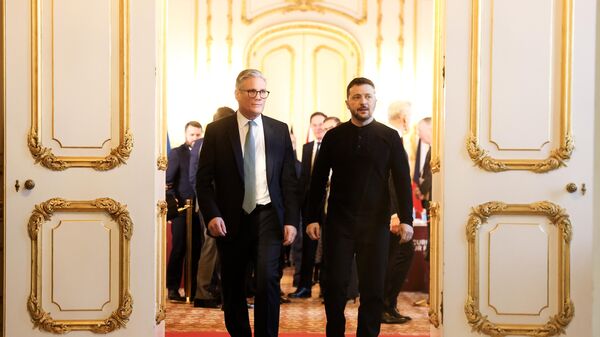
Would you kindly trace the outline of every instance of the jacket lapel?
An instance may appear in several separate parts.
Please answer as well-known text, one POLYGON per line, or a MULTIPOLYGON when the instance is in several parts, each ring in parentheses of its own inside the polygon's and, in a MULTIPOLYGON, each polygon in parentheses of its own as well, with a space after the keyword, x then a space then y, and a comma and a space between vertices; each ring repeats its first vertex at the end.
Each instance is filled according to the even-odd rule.
POLYGON ((266 165, 267 173, 267 183, 270 187, 270 184, 274 170, 274 162, 272 156, 274 154, 274 150, 273 146, 275 139, 273 139, 275 134, 274 131, 273 126, 268 118, 263 115, 262 117, 263 125, 265 148, 266 165))
POLYGON ((238 169, 239 174, 243 181, 244 177, 243 166, 243 158, 239 133, 239 129, 237 123, 237 119, 234 114, 234 116, 231 120, 232 125, 228 128, 229 132, 229 136, 231 143, 235 159, 238 169))

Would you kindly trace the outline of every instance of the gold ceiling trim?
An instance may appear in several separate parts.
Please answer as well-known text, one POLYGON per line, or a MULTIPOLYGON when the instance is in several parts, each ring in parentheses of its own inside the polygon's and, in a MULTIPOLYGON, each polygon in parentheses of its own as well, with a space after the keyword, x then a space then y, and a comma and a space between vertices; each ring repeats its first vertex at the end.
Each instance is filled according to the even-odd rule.
POLYGON ((360 46, 356 40, 352 36, 345 32, 328 25, 310 22, 302 22, 300 23, 284 24, 263 30, 249 41, 246 51, 246 67, 250 67, 252 55, 258 48, 258 44, 267 42, 280 37, 278 34, 288 31, 314 30, 313 34, 331 38, 334 37, 341 41, 345 41, 350 48, 352 50, 356 53, 357 63, 357 77, 362 73, 362 54, 360 46))
POLYGON ((523 335, 541 337, 555 336, 564 333, 574 315, 574 305, 570 297, 570 243, 572 235, 572 227, 569 216, 563 208, 549 201, 542 201, 529 204, 508 204, 497 201, 492 201, 474 207, 469 217, 466 228, 466 234, 468 242, 468 295, 464 309, 468 322, 474 331, 492 336, 523 335), (502 324, 492 322, 479 311, 479 255, 478 232, 481 226, 486 223, 489 217, 496 215, 516 215, 545 215, 558 230, 558 259, 559 263, 558 270, 558 313, 550 317, 547 323, 539 325, 531 324, 502 324))
POLYGON ((156 324, 158 324, 166 318, 166 272, 166 226, 167 204, 165 200, 159 200, 157 203, 157 233, 159 233, 159 241, 157 247, 156 261, 157 265, 156 283, 157 287, 156 292, 156 305, 157 311, 155 317, 156 324))
POLYGON ((500 159, 492 158, 487 151, 482 148, 479 143, 480 85, 480 68, 481 48, 480 44, 481 34, 481 24, 480 5, 482 0, 473 0, 472 4, 473 10, 471 26, 472 30, 471 41, 471 72, 470 87, 471 91, 470 106, 470 133, 466 141, 466 145, 469 155, 475 164, 486 171, 497 172, 512 170, 527 170, 537 173, 545 173, 563 167, 570 158, 574 148, 571 126, 571 81, 573 30, 572 26, 573 16, 573 0, 562 0, 562 21, 561 76, 560 121, 560 144, 558 148, 552 150, 548 158, 539 160, 535 159, 500 159))
POLYGON ((101 171, 109 170, 126 163, 133 148, 133 138, 129 126, 129 4, 129 0, 119 0, 119 29, 120 33, 119 46, 119 72, 120 76, 119 85, 119 145, 111 150, 109 155, 105 157, 57 156, 53 153, 51 148, 43 146, 40 139, 41 115, 40 99, 41 83, 41 16, 40 0, 31 0, 31 114, 31 125, 27 140, 29 149, 35 161, 50 170, 61 171, 71 167, 89 167, 101 171))
POLYGON ((259 19, 273 14, 282 13, 286 13, 294 11, 309 12, 315 12, 323 14, 329 13, 343 17, 352 21, 359 26, 367 22, 367 0, 363 0, 362 5, 362 12, 359 17, 354 16, 340 10, 318 4, 318 2, 322 2, 322 0, 287 0, 289 4, 267 10, 252 17, 247 16, 247 0, 242 0, 241 19, 244 24, 248 25, 259 19))
POLYGON ((429 243, 430 250, 429 254, 430 258, 430 271, 429 292, 430 302, 428 315, 430 323, 436 328, 438 328, 442 322, 442 318, 441 295, 442 291, 441 286, 441 257, 440 252, 442 233, 440 226, 441 222, 441 208, 439 202, 430 202, 430 244, 429 243))
POLYGON ((133 307, 133 302, 129 291, 130 277, 130 244, 133 228, 133 224, 126 206, 110 198, 101 198, 89 201, 70 201, 60 198, 52 198, 35 206, 28 222, 28 232, 31 242, 31 290, 27 303, 27 307, 34 327, 51 333, 60 334, 77 330, 87 330, 96 333, 108 333, 120 328, 124 328, 129 320, 133 307), (107 319, 93 320, 54 320, 50 314, 43 309, 41 301, 42 283, 42 243, 39 237, 39 232, 43 224, 51 219, 55 212, 107 212, 120 229, 119 256, 119 306, 107 319))

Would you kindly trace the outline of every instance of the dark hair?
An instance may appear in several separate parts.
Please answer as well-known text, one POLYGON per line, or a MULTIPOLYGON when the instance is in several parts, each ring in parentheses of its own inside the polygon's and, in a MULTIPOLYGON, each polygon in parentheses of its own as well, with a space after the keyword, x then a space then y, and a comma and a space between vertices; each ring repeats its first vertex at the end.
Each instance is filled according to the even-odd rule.
POLYGON ((222 106, 224 107, 219 107, 213 116, 213 121, 217 121, 218 120, 235 114, 235 111, 232 109, 226 106, 222 106))
POLYGON ((341 121, 338 117, 334 116, 329 116, 331 117, 327 117, 324 121, 324 123, 331 120, 335 122, 337 124, 335 125, 339 125, 341 122, 341 121))
POLYGON ((322 112, 317 112, 319 111, 312 113, 310 116, 309 121, 312 121, 313 117, 318 116, 322 116, 323 118, 327 118, 327 115, 322 112))
POLYGON ((194 127, 202 129, 202 125, 199 122, 195 121, 191 121, 187 123, 186 124, 184 130, 188 130, 186 129, 191 126, 192 127, 194 127))
POLYGON ((366 84, 372 86, 375 90, 375 86, 374 83, 370 80, 366 78, 362 77, 359 77, 355 78, 348 84, 347 89, 347 98, 349 95, 349 91, 351 87, 355 86, 362 85, 366 84))

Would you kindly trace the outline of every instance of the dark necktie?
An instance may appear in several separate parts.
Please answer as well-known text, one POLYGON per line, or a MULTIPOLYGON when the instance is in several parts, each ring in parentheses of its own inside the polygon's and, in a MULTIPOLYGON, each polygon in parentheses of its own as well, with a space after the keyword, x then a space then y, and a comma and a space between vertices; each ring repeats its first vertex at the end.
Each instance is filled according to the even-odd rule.
POLYGON ((245 190, 243 203, 242 207, 247 214, 249 214, 256 208, 256 175, 255 166, 256 162, 255 155, 255 141, 252 127, 257 124, 253 121, 247 121, 248 129, 244 145, 244 184, 245 190))

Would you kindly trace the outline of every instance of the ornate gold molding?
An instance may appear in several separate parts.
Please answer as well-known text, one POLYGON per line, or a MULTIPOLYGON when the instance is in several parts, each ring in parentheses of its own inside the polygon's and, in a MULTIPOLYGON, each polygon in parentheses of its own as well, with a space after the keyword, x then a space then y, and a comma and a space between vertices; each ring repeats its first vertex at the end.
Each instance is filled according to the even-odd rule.
POLYGON ((445 2, 441 0, 435 0, 434 5, 434 61, 433 98, 432 127, 433 135, 431 151, 431 163, 432 174, 440 172, 441 166, 441 149, 443 145, 442 123, 444 123, 445 81, 444 75, 445 61, 445 34, 444 30, 445 24, 445 2))
POLYGON ((429 318, 430 323, 435 327, 438 328, 442 321, 441 294, 441 279, 440 275, 441 261, 440 251, 441 241, 441 234, 442 232, 440 227, 441 219, 441 215, 440 204, 437 202, 431 202, 430 205, 430 254, 429 252, 430 260, 430 272, 429 295, 430 299, 429 318))
POLYGON ((492 201, 474 207, 467 222, 466 233, 468 244, 468 294, 464 309, 468 321, 474 331, 492 336, 523 335, 541 337, 555 336, 564 333, 574 314, 574 306, 570 296, 570 243, 572 235, 572 228, 568 214, 558 205, 548 201, 542 201, 529 204, 508 204, 497 201, 492 201), (477 235, 480 228, 490 217, 498 214, 537 215, 542 215, 547 217, 553 225, 557 227, 559 235, 558 253, 559 257, 558 277, 559 293, 559 312, 555 315, 550 317, 547 323, 542 325, 502 324, 492 322, 479 311, 479 264, 478 260, 479 248, 477 235))
POLYGON ((376 65, 378 70, 380 69, 381 61, 381 46, 383 41, 382 30, 381 28, 383 16, 382 11, 382 0, 377 0, 377 27, 376 48, 377 52, 376 53, 376 65))
POLYGON ((398 59, 401 70, 403 70, 404 64, 404 46, 405 42, 404 35, 404 25, 405 17, 404 19, 405 11, 405 0, 399 0, 399 13, 398 17, 399 21, 399 33, 397 41, 398 41, 399 49, 399 55, 398 59))
POLYGON ((241 19, 243 23, 248 25, 259 19, 272 14, 281 13, 286 13, 294 11, 298 11, 307 12, 307 11, 321 13, 323 14, 328 13, 334 14, 350 20, 359 25, 366 23, 367 19, 367 0, 363 0, 362 12, 360 16, 358 17, 353 16, 343 11, 318 4, 320 2, 324 2, 321 0, 288 0, 284 2, 290 3, 289 4, 267 10, 252 17, 247 16, 247 0, 242 0, 241 19))
POLYGON ((211 48, 213 40, 212 33, 212 0, 206 0, 207 7, 206 22, 206 63, 210 65, 211 59, 211 48))
POLYGON ((166 307, 166 260, 166 227, 167 203, 164 199, 157 202, 157 233, 159 234, 158 247, 156 256, 157 266, 156 283, 157 287, 156 292, 156 302, 157 312, 155 316, 155 321, 157 325, 165 319, 167 310, 166 307))
POLYGON ((167 145, 167 62, 167 33, 168 11, 168 4, 167 0, 162 0, 162 14, 160 30, 161 42, 161 48, 159 56, 159 73, 160 81, 158 82, 160 102, 159 107, 158 121, 159 137, 157 165, 158 170, 166 171, 168 161, 166 153, 167 145))
POLYGON ((78 157, 56 156, 49 147, 44 147, 40 140, 41 114, 40 99, 41 85, 41 35, 40 0, 31 0, 31 121, 31 125, 27 140, 28 146, 36 164, 39 163, 50 170, 61 171, 71 167, 89 167, 102 171, 109 170, 127 162, 133 146, 133 139, 129 127, 129 0, 119 0, 119 29, 120 33, 119 46, 119 72, 120 76, 119 83, 119 123, 120 129, 119 138, 119 145, 115 148, 111 149, 110 154, 103 158, 99 157, 78 157))
POLYGON ((233 40, 233 36, 232 29, 233 23, 232 6, 233 8, 232 0, 228 0, 228 7, 227 18, 228 26, 226 40, 228 48, 228 64, 232 64, 232 56, 233 40))
POLYGON ((566 166, 565 162, 569 160, 574 149, 574 143, 571 128, 571 84, 572 50, 573 28, 572 29, 573 13, 572 8, 574 0, 561 0, 563 8, 561 38, 562 43, 561 54, 561 82, 560 115, 560 144, 558 148, 552 150, 548 158, 544 159, 494 159, 479 144, 479 113, 480 108, 479 95, 480 90, 481 26, 480 4, 482 0, 472 0, 472 20, 471 25, 472 29, 471 50, 471 71, 470 88, 471 92, 470 105, 470 132, 466 144, 469 155, 476 165, 485 170, 493 172, 499 172, 509 170, 529 170, 536 173, 545 173, 566 166))
POLYGON ((28 222, 28 231, 31 241, 31 289, 27 305, 34 328, 53 333, 60 334, 75 330, 86 330, 98 333, 108 333, 126 326, 132 311, 132 298, 129 292, 129 282, 130 256, 129 245, 133 229, 133 224, 126 206, 110 198, 101 198, 89 201, 70 201, 60 198, 53 198, 35 206, 28 222), (51 315, 42 308, 41 297, 41 257, 42 243, 39 237, 39 232, 43 223, 49 221, 55 212, 106 212, 118 225, 120 231, 119 256, 119 306, 110 316, 102 320, 54 320, 51 315))

